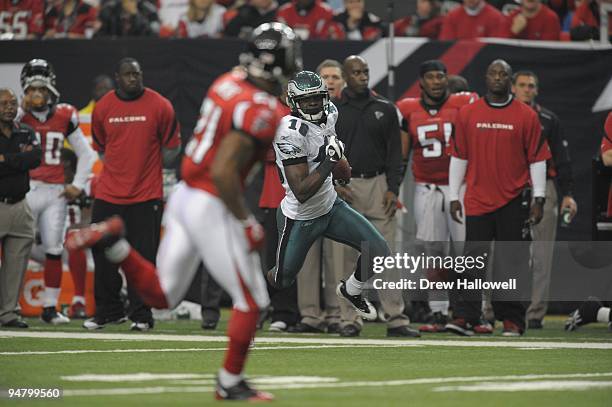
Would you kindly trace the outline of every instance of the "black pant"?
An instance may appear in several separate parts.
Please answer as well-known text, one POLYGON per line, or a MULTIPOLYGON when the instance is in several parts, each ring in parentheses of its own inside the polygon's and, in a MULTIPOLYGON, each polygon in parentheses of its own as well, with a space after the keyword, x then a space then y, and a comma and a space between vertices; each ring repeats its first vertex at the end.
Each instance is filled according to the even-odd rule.
MULTIPOLYGON (((529 216, 529 199, 520 195, 507 204, 493 212, 478 216, 466 216, 466 237, 465 256, 479 257, 487 253, 485 259, 490 257, 493 250, 493 277, 491 281, 505 281, 511 278, 516 278, 518 289, 514 291, 494 291, 492 303, 496 318, 500 320, 510 320, 523 329, 525 325, 525 305, 521 300, 521 293, 528 292, 524 285, 530 283, 527 277, 529 270, 529 244, 530 236, 523 233, 525 222, 529 216)), ((482 297, 482 290, 457 289, 455 284, 455 289, 451 291, 455 318, 463 318, 473 324, 478 323, 481 315, 482 297)), ((471 281, 478 279, 486 280, 486 267, 480 270, 473 267, 462 273, 455 273, 455 282, 460 279, 471 281)))
MULTIPOLYGON (((154 263, 159 245, 162 213, 162 203, 158 199, 129 205, 119 205, 96 199, 93 206, 92 215, 92 223, 100 222, 114 215, 120 215, 125 222, 126 230, 126 238, 133 248, 139 252, 144 258, 154 263)), ((118 265, 111 263, 106 257, 103 249, 93 247, 92 252, 95 265, 95 287, 96 317, 114 319, 124 315, 124 308, 119 296, 122 284, 122 279, 118 272, 118 265)), ((128 296, 129 302, 128 315, 133 322, 146 322, 152 319, 151 311, 132 288, 128 286, 128 296)))
MULTIPOLYGON (((274 289, 269 287, 271 305, 273 309, 271 317, 273 321, 282 321, 290 325, 294 325, 299 319, 299 315, 297 303, 297 285, 294 281, 289 287, 281 290, 274 289)), ((278 235, 276 215, 276 209, 266 209, 264 212, 264 219, 263 224, 265 231, 266 240, 264 256, 264 265, 263 269, 265 273, 276 265, 276 255, 278 243, 278 235)))
POLYGON ((204 265, 202 263, 199 268, 201 269, 201 316, 204 321, 219 321, 220 317, 220 304, 223 293, 223 290, 210 274, 204 265))

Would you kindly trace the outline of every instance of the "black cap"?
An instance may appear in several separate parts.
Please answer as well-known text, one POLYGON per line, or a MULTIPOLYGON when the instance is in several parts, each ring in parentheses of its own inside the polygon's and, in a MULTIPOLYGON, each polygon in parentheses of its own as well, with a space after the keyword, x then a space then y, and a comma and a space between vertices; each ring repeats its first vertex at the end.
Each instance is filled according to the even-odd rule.
POLYGON ((429 60, 424 62, 420 65, 419 72, 420 77, 423 77, 427 72, 432 71, 442 71, 447 74, 447 69, 446 67, 441 61, 437 60, 429 60))

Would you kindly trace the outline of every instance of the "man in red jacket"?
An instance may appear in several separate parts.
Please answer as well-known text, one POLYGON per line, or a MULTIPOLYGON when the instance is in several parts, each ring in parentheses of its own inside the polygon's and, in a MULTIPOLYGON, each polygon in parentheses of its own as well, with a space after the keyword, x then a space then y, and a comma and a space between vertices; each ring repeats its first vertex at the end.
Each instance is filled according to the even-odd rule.
POLYGON ((441 40, 458 40, 473 39, 481 37, 494 37, 499 36, 499 30, 503 25, 505 17, 499 11, 492 6, 488 4, 483 0, 463 0, 463 6, 455 8, 446 17, 443 23, 439 38, 441 40))
POLYGON ((560 31, 561 31, 559 19, 556 13, 547 6, 541 3, 541 0, 522 0, 520 8, 510 13, 507 18, 502 33, 502 37, 531 40, 541 40, 558 41, 560 38, 560 31))
POLYGON ((310 39, 337 39, 342 37, 343 33, 332 20, 333 16, 333 12, 331 8, 319 0, 294 0, 290 3, 285 4, 279 8, 276 16, 278 21, 287 25, 292 28, 297 35, 303 40, 310 39))

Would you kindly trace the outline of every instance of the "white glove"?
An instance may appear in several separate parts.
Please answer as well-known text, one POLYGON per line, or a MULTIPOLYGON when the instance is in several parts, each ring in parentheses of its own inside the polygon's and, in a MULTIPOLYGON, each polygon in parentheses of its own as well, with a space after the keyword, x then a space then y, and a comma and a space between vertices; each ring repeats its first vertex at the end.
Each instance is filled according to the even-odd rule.
POLYGON ((326 147, 326 154, 332 162, 336 162, 341 160, 344 156, 344 144, 334 136, 328 138, 328 143, 326 147))

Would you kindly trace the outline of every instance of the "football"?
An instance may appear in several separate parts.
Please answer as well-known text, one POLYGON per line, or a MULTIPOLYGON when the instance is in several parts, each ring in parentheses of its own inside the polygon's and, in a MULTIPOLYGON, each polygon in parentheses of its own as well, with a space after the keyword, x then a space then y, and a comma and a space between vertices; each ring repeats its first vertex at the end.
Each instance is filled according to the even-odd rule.
POLYGON ((349 183, 351 176, 351 166, 346 158, 342 158, 335 166, 332 172, 333 179, 345 183, 349 183))

